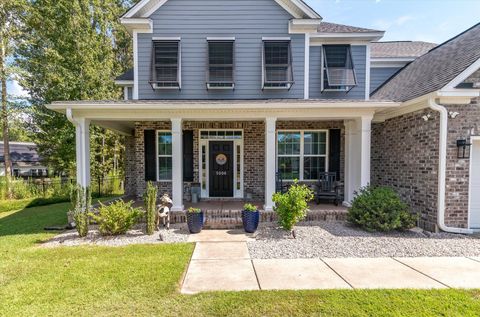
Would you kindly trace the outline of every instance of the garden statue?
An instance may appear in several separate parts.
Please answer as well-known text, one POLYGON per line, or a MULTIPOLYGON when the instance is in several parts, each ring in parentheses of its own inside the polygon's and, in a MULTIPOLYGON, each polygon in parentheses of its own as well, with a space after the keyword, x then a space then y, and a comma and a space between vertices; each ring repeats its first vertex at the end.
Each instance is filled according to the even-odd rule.
POLYGON ((159 230, 160 219, 162 218, 163 220, 163 225, 167 227, 167 231, 169 229, 170 225, 170 207, 173 203, 168 194, 164 194, 160 199, 160 203, 157 207, 156 225, 156 229, 159 230))

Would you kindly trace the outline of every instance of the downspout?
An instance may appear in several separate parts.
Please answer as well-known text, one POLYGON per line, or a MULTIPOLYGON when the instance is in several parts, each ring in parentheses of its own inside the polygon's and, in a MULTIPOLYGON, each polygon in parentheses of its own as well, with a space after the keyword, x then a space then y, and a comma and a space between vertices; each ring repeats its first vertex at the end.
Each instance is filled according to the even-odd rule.
POLYGON ((439 112, 440 116, 439 150, 438 182, 437 221, 438 226, 442 231, 461 234, 472 234, 473 230, 469 229, 450 227, 445 224, 445 209, 446 187, 446 174, 447 152, 448 128, 448 112, 446 108, 436 103, 434 98, 428 98, 428 106, 433 110, 439 112))

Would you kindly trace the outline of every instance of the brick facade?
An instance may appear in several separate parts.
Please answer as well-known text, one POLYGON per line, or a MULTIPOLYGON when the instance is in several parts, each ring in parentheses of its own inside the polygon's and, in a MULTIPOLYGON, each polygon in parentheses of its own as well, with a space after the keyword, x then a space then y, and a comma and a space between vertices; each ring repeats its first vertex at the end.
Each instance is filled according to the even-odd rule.
MULTIPOLYGON (((413 212, 421 214, 419 225, 424 228, 431 231, 437 230, 437 204, 439 133, 439 114, 431 109, 425 109, 387 120, 381 123, 373 123, 372 128, 372 185, 392 186, 408 204, 413 212), (431 114, 430 120, 426 122, 421 117, 427 114, 431 114)), ((460 113, 456 118, 449 118, 448 128, 446 180, 446 199, 445 222, 447 226, 466 228, 468 224, 469 166, 469 159, 458 159, 456 141, 468 137, 472 131, 476 135, 480 134, 480 110, 478 99, 467 105, 446 105, 447 110, 460 113)))
MULTIPOLYGON (((261 121, 214 122, 194 121, 184 121, 182 130, 193 130, 194 142, 194 183, 199 183, 199 131, 203 129, 243 129, 244 179, 244 198, 249 192, 254 200, 264 200, 265 178, 264 174, 265 154, 265 123, 261 121)), ((134 136, 126 140, 126 193, 130 195, 141 196, 146 188, 144 156, 144 130, 171 130, 170 122, 164 122, 136 122, 134 136)), ((341 135, 342 144, 341 149, 341 178, 343 182, 344 174, 344 141, 345 135, 343 121, 277 121, 277 129, 327 129, 334 128, 342 130, 341 135)), ((165 192, 171 194, 171 182, 157 182, 161 193, 165 192)), ((190 196, 190 183, 184 182, 184 198, 188 200, 190 196)))

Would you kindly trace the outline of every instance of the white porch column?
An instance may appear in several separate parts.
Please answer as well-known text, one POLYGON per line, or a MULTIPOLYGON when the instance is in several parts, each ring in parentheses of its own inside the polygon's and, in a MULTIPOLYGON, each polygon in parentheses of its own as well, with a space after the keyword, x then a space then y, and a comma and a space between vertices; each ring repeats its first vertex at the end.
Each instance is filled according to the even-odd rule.
POLYGON ((276 171, 276 117, 267 117, 265 120, 265 201, 264 210, 269 211, 273 210, 272 196, 275 192, 276 183, 276 179, 275 175, 276 171))
POLYGON ((77 183, 83 187, 88 187, 90 184, 90 135, 89 130, 90 120, 83 118, 75 119, 76 137, 76 161, 77 183))
POLYGON ((348 205, 354 199, 354 192, 367 185, 370 183, 371 143, 371 123, 373 116, 369 115, 351 120, 346 120, 345 123, 345 179, 345 199, 344 204, 348 205))
POLYGON ((171 211, 183 211, 184 208, 183 203, 183 166, 182 131, 182 118, 171 118, 172 128, 172 195, 173 205, 171 211))
POLYGON ((361 149, 360 178, 360 187, 366 186, 370 184, 371 178, 371 142, 371 123, 374 116, 363 116, 359 119, 357 124, 359 128, 359 136, 361 149))

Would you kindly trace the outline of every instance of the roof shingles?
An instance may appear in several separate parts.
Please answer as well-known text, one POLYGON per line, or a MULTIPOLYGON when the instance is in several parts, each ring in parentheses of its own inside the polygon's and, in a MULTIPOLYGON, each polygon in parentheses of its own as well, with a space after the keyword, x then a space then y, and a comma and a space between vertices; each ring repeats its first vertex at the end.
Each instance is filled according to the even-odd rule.
POLYGON ((433 49, 426 54, 416 59, 408 64, 389 80, 372 93, 372 99, 387 99, 401 102, 413 99, 441 89, 450 82, 472 64, 480 59, 480 23, 433 49))

